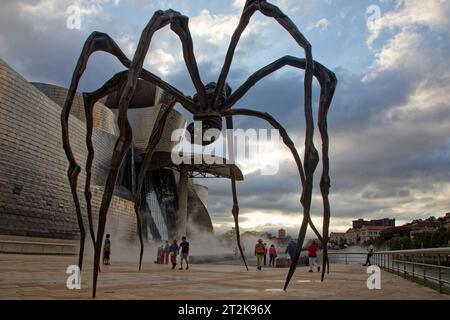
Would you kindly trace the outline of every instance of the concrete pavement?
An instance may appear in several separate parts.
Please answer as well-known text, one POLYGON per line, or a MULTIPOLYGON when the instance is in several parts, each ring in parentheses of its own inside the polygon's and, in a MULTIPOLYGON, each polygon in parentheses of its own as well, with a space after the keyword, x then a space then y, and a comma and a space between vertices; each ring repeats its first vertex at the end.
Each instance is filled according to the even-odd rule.
MULTIPOLYGON (((450 299, 449 295, 441 295, 435 291, 386 272, 382 272, 381 281, 381 290, 368 290, 365 282, 369 276, 361 265, 331 265, 331 272, 321 284, 319 273, 308 273, 308 268, 299 268, 296 273, 287 292, 282 291, 287 269, 264 268, 261 272, 252 267, 248 273, 243 266, 192 264, 190 270, 171 270, 167 265, 158 265, 145 261, 142 272, 138 271, 137 262, 113 262, 112 266, 104 267, 99 277, 98 290, 98 299, 146 299, 197 300, 212 299, 229 300, 236 299, 255 300, 278 299, 339 299, 370 300, 385 299, 389 300, 402 299, 450 299)), ((0 254, 0 299, 91 299, 92 271, 92 262, 86 259, 82 277, 82 290, 68 290, 66 286, 68 276, 66 272, 67 266, 77 264, 77 256, 41 256, 0 254)))

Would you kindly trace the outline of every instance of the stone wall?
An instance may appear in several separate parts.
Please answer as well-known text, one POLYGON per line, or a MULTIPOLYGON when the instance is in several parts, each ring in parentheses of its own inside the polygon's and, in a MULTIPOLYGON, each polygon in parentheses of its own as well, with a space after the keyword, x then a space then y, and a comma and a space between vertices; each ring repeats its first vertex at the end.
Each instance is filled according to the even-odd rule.
MULTIPOLYGON (((66 173, 68 164, 62 145, 60 121, 61 107, 29 83, 0 59, 0 234, 68 239, 75 239, 79 237, 79 231, 69 184, 66 173)), ((136 221, 132 202, 122 197, 114 196, 109 213, 107 232, 117 235, 119 233, 126 238, 133 238, 136 233, 136 221)), ((93 170, 94 182, 101 184, 109 167, 109 163, 116 137, 101 130, 95 129, 93 138, 96 149, 96 157, 93 170)), ((85 139, 85 124, 74 116, 70 118, 70 137, 75 156, 80 165, 84 167, 86 154, 85 139)), ((97 213, 102 194, 102 187, 93 187, 93 209, 97 213)), ((79 178, 79 196, 85 213, 84 194, 84 169, 79 178)))

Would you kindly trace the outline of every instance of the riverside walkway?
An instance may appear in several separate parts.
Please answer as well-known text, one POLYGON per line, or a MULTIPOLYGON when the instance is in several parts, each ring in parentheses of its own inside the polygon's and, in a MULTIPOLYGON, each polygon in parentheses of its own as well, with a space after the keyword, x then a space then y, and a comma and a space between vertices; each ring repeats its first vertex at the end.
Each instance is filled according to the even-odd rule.
MULTIPOLYGON (((331 300, 336 299, 369 300, 421 299, 450 300, 450 296, 441 294, 436 291, 382 270, 380 290, 368 290, 366 283, 367 279, 366 268, 360 265, 331 264, 331 274, 321 284, 319 272, 309 273, 308 268, 300 267, 297 271, 287 292, 282 291, 287 269, 264 268, 261 272, 252 267, 248 273, 243 266, 226 265, 193 264, 189 271, 171 270, 167 265, 157 265, 146 259, 141 272, 137 271, 137 262, 116 262, 111 266, 103 268, 99 278, 97 299, 201 300, 210 299, 224 300, 241 299, 250 300, 283 299, 294 299, 311 300, 320 299, 331 300)), ((69 290, 66 286, 67 277, 66 268, 77 263, 77 256, 49 256, 0 254, 0 299, 91 299, 92 262, 86 259, 82 277, 82 290, 69 290)))

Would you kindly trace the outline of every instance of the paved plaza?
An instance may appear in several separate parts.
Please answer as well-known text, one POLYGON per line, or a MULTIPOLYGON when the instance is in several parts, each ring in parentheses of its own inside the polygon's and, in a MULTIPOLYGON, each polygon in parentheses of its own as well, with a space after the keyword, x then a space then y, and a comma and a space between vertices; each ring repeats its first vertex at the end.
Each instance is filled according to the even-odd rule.
MULTIPOLYGON (((112 266, 104 267, 99 277, 98 299, 141 299, 174 300, 237 299, 254 300, 277 299, 353 299, 357 300, 376 299, 450 299, 448 295, 441 295, 435 291, 386 272, 382 273, 382 290, 367 290, 366 282, 368 275, 364 267, 357 265, 332 265, 330 274, 322 284, 318 273, 309 273, 307 268, 299 268, 287 292, 282 291, 287 269, 278 269, 266 268, 259 272, 252 267, 248 273, 243 266, 229 265, 206 265, 202 264, 192 265, 189 271, 170 270, 168 266, 154 264, 146 261, 140 273, 135 262, 117 262, 112 266)), ((91 299, 92 262, 87 260, 83 273, 81 290, 68 290, 66 286, 67 277, 66 270, 68 266, 77 263, 77 256, 45 256, 0 254, 0 299, 91 299)))

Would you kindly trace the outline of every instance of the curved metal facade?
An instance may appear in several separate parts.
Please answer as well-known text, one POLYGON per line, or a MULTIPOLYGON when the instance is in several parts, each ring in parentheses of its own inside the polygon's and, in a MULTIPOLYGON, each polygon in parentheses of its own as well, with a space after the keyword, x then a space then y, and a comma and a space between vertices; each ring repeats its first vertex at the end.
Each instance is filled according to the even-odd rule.
MULTIPOLYGON (((60 118, 61 109, 66 97, 67 89, 53 85, 38 83, 29 83, 0 59, 0 234, 65 239, 79 239, 79 230, 67 175, 68 162, 62 146, 60 118)), ((129 115, 135 138, 134 145, 124 162, 108 214, 107 232, 128 239, 135 239, 137 235, 133 196, 140 156, 144 151, 160 107, 142 107, 138 109, 130 109, 129 115)), ((141 214, 148 239, 165 240, 173 237, 177 222, 177 183, 174 170, 159 167, 147 175, 142 198, 144 202, 141 214)), ((111 156, 118 136, 118 130, 115 112, 101 103, 96 103, 94 110, 94 127, 93 138, 95 153, 92 182, 94 222, 101 202, 103 189, 109 169, 111 156)), ((71 142, 76 160, 84 169, 87 153, 85 144, 86 132, 84 108, 82 94, 77 93, 71 113, 69 129, 71 142)), ((185 120, 180 113, 172 111, 156 152, 169 153, 178 141, 172 142, 171 137, 173 130, 185 127, 185 120)), ((196 204, 192 209, 200 208, 201 212, 191 215, 206 221, 206 226, 210 226, 210 219, 205 207, 191 187, 190 196, 196 204)), ((86 224, 87 220, 84 198, 84 185, 85 173, 82 169, 78 183, 78 192, 86 224)), ((157 89, 154 97, 162 96, 157 89)))

